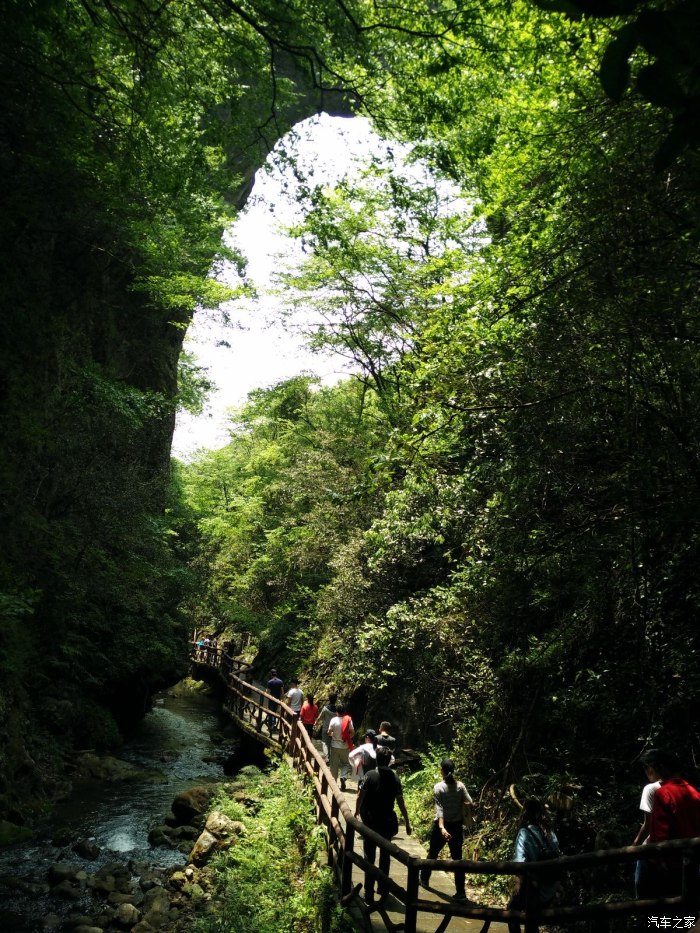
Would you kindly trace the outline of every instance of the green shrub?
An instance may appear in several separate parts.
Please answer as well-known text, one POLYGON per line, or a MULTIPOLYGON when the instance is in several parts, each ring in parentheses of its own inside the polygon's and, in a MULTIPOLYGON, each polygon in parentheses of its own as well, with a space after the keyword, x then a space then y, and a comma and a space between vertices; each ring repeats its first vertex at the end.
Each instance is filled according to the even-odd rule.
POLYGON ((232 818, 243 821, 247 830, 233 848, 221 854, 213 864, 221 907, 216 916, 202 919, 196 929, 198 933, 221 931, 228 933, 343 933, 354 929, 347 915, 337 905, 331 872, 325 865, 325 839, 323 830, 315 824, 311 796, 297 775, 282 763, 271 775, 246 775, 246 790, 256 798, 254 807, 246 807, 239 801, 223 795, 215 806, 232 818))

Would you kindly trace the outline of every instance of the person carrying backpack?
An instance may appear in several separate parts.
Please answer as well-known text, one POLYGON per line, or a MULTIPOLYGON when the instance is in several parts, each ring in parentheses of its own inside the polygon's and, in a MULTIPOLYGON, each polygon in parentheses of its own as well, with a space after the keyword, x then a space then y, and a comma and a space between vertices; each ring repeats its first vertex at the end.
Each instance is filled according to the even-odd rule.
MULTIPOLYGON (((397 775, 390 769, 391 754, 390 749, 379 747, 376 753, 377 767, 368 774, 358 792, 355 811, 355 816, 359 815, 363 823, 387 840, 391 840, 398 832, 398 819, 393 806, 397 805, 403 817, 407 837, 412 831, 409 817, 404 800, 401 782, 397 775)), ((375 863, 377 843, 367 836, 363 836, 363 853, 366 860, 371 864, 375 863)), ((365 873, 365 901, 370 904, 374 901, 375 878, 365 873)), ((384 875, 389 876, 390 866, 390 853, 381 847, 379 858, 379 869, 384 875)), ((379 893, 382 897, 386 892, 385 886, 379 882, 379 893)))
POLYGON ((336 706, 337 696, 336 692, 332 692, 329 696, 328 700, 321 710, 315 723, 315 728, 321 731, 316 733, 320 736, 324 749, 326 761, 330 759, 330 740, 328 733, 330 722, 337 714, 337 708, 336 706))
POLYGON ((367 773, 376 768, 376 732, 372 729, 368 729, 364 734, 364 742, 349 753, 349 761, 352 766, 354 775, 359 786, 367 773))
POLYGON ((330 740, 330 748, 329 765, 332 776, 336 781, 340 773, 340 787, 341 791, 346 791, 346 778, 350 771, 349 758, 350 744, 354 748, 352 741, 354 734, 354 726, 345 706, 339 704, 337 713, 330 721, 327 733, 330 740))
MULTIPOLYGON (((562 855, 556 835, 550 827, 544 805, 536 798, 528 798, 524 802, 515 843, 513 862, 534 862, 557 858, 562 855)), ((534 886, 534 895, 530 903, 543 908, 550 904, 554 897, 559 884, 557 872, 540 872, 529 883, 534 886)), ((516 876, 516 888, 507 905, 508 910, 523 910, 526 905, 526 890, 523 876, 516 876)), ((539 926, 530 920, 525 926, 525 933, 538 933, 539 926)), ((520 924, 516 921, 508 921, 509 933, 520 933, 520 924)))

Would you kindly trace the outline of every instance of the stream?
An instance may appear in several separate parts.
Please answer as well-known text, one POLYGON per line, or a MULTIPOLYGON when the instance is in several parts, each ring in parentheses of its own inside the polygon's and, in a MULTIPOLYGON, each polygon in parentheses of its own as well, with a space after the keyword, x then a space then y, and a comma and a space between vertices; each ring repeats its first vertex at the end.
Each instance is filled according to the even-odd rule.
MULTIPOLYGON (((149 846, 148 829, 164 820, 176 795, 194 786, 224 780, 224 767, 236 750, 235 732, 216 700, 201 694, 176 695, 168 693, 155 696, 153 707, 116 755, 124 761, 163 775, 165 780, 89 781, 75 784, 70 795, 56 803, 50 815, 35 825, 35 837, 29 842, 0 850, 0 876, 13 876, 34 883, 44 883, 50 867, 61 861, 93 873, 106 863, 144 862, 157 870, 186 863, 186 855, 177 849, 149 846), (92 859, 81 858, 71 847, 80 840, 88 840, 99 848, 99 855, 92 859)), ((5 933, 34 933, 43 929, 42 919, 49 913, 62 915, 81 906, 75 903, 64 904, 49 896, 31 895, 0 885, 0 929, 5 933)))

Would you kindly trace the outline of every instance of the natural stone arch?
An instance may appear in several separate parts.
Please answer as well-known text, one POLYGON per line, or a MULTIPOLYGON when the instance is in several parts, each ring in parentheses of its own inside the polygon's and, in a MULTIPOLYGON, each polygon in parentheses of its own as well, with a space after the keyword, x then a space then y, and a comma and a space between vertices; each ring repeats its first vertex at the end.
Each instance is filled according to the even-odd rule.
POLYGON ((313 83, 308 74, 301 66, 298 59, 285 52, 276 52, 272 80, 286 79, 292 82, 297 96, 294 101, 272 111, 261 106, 252 87, 249 92, 241 98, 235 108, 229 104, 221 106, 220 116, 228 120, 233 120, 244 111, 247 119, 254 115, 256 124, 254 132, 239 140, 237 146, 228 153, 230 172, 242 178, 240 184, 230 199, 233 206, 239 210, 244 207, 253 188, 255 176, 278 141, 297 125, 310 117, 323 113, 333 116, 348 118, 357 115, 351 95, 332 89, 328 90, 313 83))

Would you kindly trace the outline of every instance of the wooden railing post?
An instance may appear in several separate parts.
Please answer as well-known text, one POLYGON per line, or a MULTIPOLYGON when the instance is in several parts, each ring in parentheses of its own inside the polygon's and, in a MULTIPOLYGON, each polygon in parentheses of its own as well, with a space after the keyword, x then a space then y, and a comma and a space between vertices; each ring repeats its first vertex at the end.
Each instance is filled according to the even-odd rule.
POLYGON ((691 909, 697 909, 698 903, 698 897, 700 886, 698 857, 692 852, 685 852, 683 855, 682 870, 682 881, 681 896, 683 906, 690 912, 691 909))
POLYGON ((320 814, 321 806, 319 798, 319 794, 316 785, 316 781, 320 781, 320 768, 316 758, 312 756, 311 764, 314 780, 314 797, 316 808, 317 822, 320 822, 320 814))
POLYGON ((296 763, 298 759, 298 754, 297 741, 299 730, 299 720, 295 715, 292 719, 290 731, 289 751, 292 756, 294 762, 296 763))
MULTIPOLYGON (((334 857, 337 853, 337 838, 333 823, 338 821, 339 813, 339 804, 335 795, 331 795, 331 809, 329 831, 329 857, 328 864, 332 867, 334 864, 334 857)), ((337 864, 337 859, 335 859, 335 864, 337 864)))
POLYGON ((343 851, 343 856, 341 876, 341 898, 349 894, 352 889, 352 861, 349 856, 354 850, 354 845, 355 831, 354 827, 348 823, 345 829, 345 839, 343 851))
POLYGON ((407 891, 404 928, 405 933, 416 933, 418 910, 416 904, 418 899, 419 883, 419 866, 415 859, 411 859, 407 871, 407 891))
POLYGON ((526 872, 521 878, 521 884, 524 885, 524 894, 523 903, 525 912, 524 929, 525 933, 530 933, 534 925, 533 916, 537 909, 538 904, 537 887, 533 882, 532 873, 526 872))

